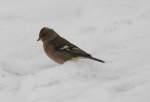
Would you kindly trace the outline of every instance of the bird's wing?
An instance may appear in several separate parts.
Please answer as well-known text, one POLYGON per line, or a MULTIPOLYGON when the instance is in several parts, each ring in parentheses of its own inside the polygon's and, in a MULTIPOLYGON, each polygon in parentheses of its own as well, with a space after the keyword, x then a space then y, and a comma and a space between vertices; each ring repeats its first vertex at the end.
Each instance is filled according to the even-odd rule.
POLYGON ((69 44, 66 44, 62 45, 56 48, 56 51, 60 51, 65 52, 74 56, 79 57, 90 57, 91 55, 82 50, 78 47, 74 45, 71 44, 71 47, 69 44))
POLYGON ((56 46, 54 46, 55 51, 62 51, 60 52, 68 55, 69 55, 73 57, 90 57, 91 55, 80 49, 80 48, 73 44, 61 37, 61 38, 55 40, 49 43, 54 43, 52 44, 56 46))

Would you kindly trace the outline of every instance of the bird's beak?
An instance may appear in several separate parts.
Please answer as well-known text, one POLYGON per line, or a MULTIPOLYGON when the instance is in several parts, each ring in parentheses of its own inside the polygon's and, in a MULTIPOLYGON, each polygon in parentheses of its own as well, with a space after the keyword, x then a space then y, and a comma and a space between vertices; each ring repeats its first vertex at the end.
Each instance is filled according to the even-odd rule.
POLYGON ((36 40, 39 41, 41 40, 40 37, 36 40))

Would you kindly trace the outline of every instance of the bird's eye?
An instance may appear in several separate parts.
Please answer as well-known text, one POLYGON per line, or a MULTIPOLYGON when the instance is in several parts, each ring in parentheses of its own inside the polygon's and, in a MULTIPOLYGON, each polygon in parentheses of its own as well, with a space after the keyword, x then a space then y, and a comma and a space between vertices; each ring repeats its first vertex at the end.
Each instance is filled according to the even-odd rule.
POLYGON ((47 34, 43 33, 39 36, 42 38, 46 36, 46 35, 47 34))

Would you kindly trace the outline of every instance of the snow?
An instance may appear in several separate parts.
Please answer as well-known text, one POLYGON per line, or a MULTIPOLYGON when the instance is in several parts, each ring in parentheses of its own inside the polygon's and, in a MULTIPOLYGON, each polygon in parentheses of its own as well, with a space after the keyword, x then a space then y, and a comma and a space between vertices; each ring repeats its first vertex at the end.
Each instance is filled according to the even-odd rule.
POLYGON ((0 56, 0 101, 3 102, 102 102, 150 102, 150 68, 150 57, 150 49, 149 42, 150 36, 150 13, 149 0, 74 0, 20 0, 22 1, 16 0, 11 1, 9 0, 0 0, 0 36, 0 47, 1 51, 0 56), (108 63, 103 64, 86 59, 82 59, 77 61, 70 61, 62 65, 59 65, 55 63, 46 56, 42 48, 42 42, 36 42, 40 29, 45 26, 55 29, 59 34, 75 44, 79 46, 96 57, 104 60, 108 63))

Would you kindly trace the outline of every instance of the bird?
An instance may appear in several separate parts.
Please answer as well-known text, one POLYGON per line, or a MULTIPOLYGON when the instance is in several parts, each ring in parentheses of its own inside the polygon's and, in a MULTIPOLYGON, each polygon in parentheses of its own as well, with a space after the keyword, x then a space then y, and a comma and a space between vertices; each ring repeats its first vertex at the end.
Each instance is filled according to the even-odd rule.
POLYGON ((44 50, 48 57, 54 61, 55 62, 59 64, 63 64, 68 61, 75 59, 77 59, 84 58, 89 59, 103 63, 105 63, 105 61, 94 57, 90 54, 83 50, 77 46, 73 44, 64 38, 60 36, 57 32, 52 29, 47 27, 43 27, 40 31, 39 33, 39 37, 37 41, 41 41, 40 40, 43 42, 43 46, 44 50))

